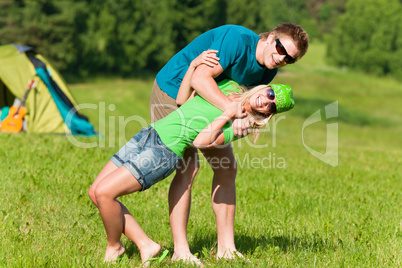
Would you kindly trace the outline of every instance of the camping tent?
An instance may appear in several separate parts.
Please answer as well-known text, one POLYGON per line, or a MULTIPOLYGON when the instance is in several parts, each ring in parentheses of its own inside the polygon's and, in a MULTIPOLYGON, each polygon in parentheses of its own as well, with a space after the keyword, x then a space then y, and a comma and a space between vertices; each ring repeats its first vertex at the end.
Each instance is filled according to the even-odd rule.
POLYGON ((0 108, 11 106, 16 98, 21 99, 26 91, 28 83, 32 80, 37 81, 36 86, 29 91, 25 102, 25 106, 27 111, 24 118, 26 122, 26 131, 29 133, 53 133, 91 136, 96 134, 93 126, 89 123, 87 118, 81 114, 76 109, 76 102, 68 89, 66 84, 60 75, 44 57, 34 51, 32 47, 24 46, 13 44, 0 46, 0 108))

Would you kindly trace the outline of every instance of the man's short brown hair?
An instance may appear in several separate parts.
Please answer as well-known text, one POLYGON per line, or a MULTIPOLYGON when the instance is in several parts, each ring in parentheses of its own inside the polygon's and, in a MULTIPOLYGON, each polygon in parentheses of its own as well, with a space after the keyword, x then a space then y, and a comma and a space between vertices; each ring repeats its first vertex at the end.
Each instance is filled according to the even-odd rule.
POLYGON ((262 40, 266 40, 271 33, 274 33, 276 39, 285 36, 291 37, 289 38, 293 40, 293 41, 295 45, 299 52, 295 57, 296 60, 298 60, 304 56, 308 49, 309 42, 309 38, 307 32, 300 26, 296 24, 292 23, 281 23, 269 32, 261 33, 259 35, 262 40))

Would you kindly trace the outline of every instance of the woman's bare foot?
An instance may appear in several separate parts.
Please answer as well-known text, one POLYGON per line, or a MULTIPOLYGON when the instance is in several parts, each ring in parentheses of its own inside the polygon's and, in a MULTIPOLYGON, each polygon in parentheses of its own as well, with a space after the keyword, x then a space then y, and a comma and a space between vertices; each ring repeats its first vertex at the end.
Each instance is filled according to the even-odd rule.
POLYGON ((106 249, 104 260, 104 262, 112 262, 115 260, 125 252, 125 250, 124 246, 121 241, 117 247, 109 247, 109 245, 106 249))
POLYGON ((140 251, 141 255, 142 267, 147 267, 150 265, 150 261, 146 261, 152 258, 160 252, 161 246, 158 244, 154 242, 153 241, 152 245, 145 247, 146 248, 140 251))
POLYGON ((205 267, 204 266, 200 260, 195 256, 190 253, 182 256, 177 255, 179 254, 174 253, 171 259, 172 262, 178 261, 182 261, 187 264, 196 265, 201 267, 205 267))

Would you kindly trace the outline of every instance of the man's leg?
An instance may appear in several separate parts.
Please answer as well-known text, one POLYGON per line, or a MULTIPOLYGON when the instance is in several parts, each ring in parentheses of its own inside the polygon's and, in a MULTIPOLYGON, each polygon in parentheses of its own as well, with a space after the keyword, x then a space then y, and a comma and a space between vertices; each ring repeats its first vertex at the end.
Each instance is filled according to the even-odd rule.
POLYGON ((214 172, 213 182, 211 196, 212 207, 214 211, 216 219, 218 242, 217 258, 234 258, 234 254, 241 256, 238 252, 237 254, 234 239, 234 225, 236 201, 236 194, 235 181, 237 170, 236 162, 231 145, 229 144, 222 148, 214 149, 208 149, 202 150, 202 152, 209 163, 214 172))
MULTIPOLYGON (((191 254, 187 239, 187 226, 189 215, 191 200, 191 187, 195 176, 198 170, 198 154, 196 148, 190 148, 185 151, 181 166, 176 170, 176 174, 172 181, 169 192, 169 206, 171 229, 174 242, 174 255, 172 256, 172 260, 184 260, 199 265, 203 265, 195 256, 191 254)), ((150 111, 151 121, 154 122, 164 117, 176 109, 177 107, 175 100, 162 91, 154 80, 150 101, 150 111)))

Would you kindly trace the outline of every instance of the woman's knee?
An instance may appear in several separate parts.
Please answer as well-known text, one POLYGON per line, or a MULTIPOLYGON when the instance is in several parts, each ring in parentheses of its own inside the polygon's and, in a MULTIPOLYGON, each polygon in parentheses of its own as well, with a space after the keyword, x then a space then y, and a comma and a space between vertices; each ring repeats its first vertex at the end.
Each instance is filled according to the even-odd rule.
POLYGON ((92 184, 88 191, 88 195, 91 201, 97 206, 96 197, 95 198, 94 188, 95 188, 92 184))
POLYGON ((105 201, 111 200, 115 199, 111 196, 110 195, 110 191, 109 191, 100 185, 96 185, 98 186, 93 190, 93 197, 94 199, 91 198, 92 201, 97 205, 105 201))

